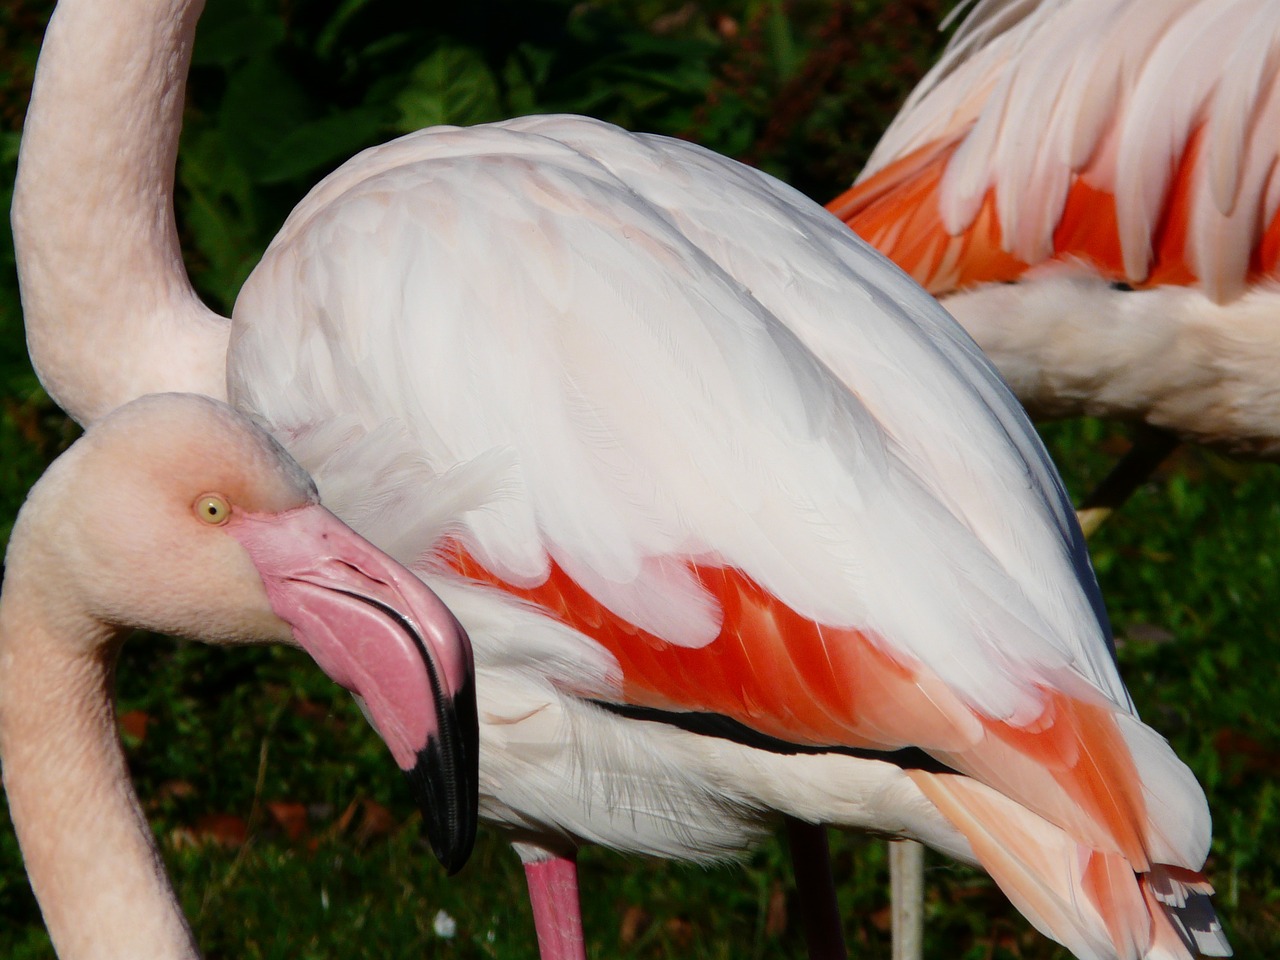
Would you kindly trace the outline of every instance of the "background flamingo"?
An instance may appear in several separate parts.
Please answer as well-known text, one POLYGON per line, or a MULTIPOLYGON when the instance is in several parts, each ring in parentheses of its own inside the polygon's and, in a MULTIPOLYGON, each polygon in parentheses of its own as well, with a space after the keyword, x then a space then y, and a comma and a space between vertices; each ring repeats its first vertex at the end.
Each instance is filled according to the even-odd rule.
POLYGON ((419 580, 353 533, 318 504, 314 484, 273 439, 246 418, 207 398, 174 394, 138 399, 101 420, 54 465, 32 491, 9 544, 0 610, 0 750, 9 809, 51 938, 62 960, 133 956, 192 959, 198 955, 129 778, 116 727, 113 694, 115 659, 128 632, 140 628, 183 635, 222 645, 267 641, 301 645, 336 680, 361 696, 400 764, 440 808, 425 811, 438 849, 455 870, 470 849, 475 820, 475 727, 468 642, 456 622, 419 580))
MULTIPOLYGON (((1033 415, 1046 417, 1091 415, 1134 420, 1236 454, 1274 459, 1280 452, 1280 338, 1274 335, 1280 195, 1274 175, 1280 143, 1280 8, 1265 2, 1151 2, 1147 0, 982 0, 972 6, 941 59, 913 92, 852 188, 828 207, 939 297, 989 354, 1033 415)), ((1143 434, 1108 485, 1084 501, 1087 530, 1149 474, 1174 445, 1164 434, 1143 434)))
POLYGON ((1044 0, 983 0, 972 7, 941 59, 911 95, 852 189, 829 205, 834 212, 936 294, 981 344, 1034 416, 1089 415, 1131 419, 1234 454, 1274 459, 1280 452, 1280 393, 1275 376, 1280 346, 1274 332, 1280 196, 1275 173, 1280 137, 1280 10, 1264 0, 1044 0))
MULTIPOLYGON (((887 624, 921 615, 860 596, 855 605, 870 601, 876 612, 839 610, 841 600, 818 599, 813 576, 834 576, 834 598, 851 589, 839 582, 850 570, 878 570, 885 577, 893 564, 907 562, 901 550, 919 531, 918 524, 940 523, 936 535, 923 536, 930 547, 909 558, 917 577, 926 569, 942 579, 940 592, 924 589, 922 595, 936 599, 954 595, 955 567, 921 567, 921 555, 932 555, 940 536, 957 538, 950 546, 960 553, 975 550, 992 558, 964 567, 966 576, 1009 578, 1016 586, 978 587, 975 598, 993 594, 1000 599, 987 613, 1026 607, 1015 619, 1050 623, 1065 614, 1059 590, 1012 577, 1012 569, 1022 565, 999 559, 1008 549, 1018 554, 1034 541, 1044 551, 1030 569, 1056 569, 1075 611, 1048 633, 1066 632, 1040 652, 1052 649, 1092 688, 1107 691, 1116 712, 1103 726, 1118 725, 1129 744, 1115 758, 1132 751, 1147 775, 1155 775, 1145 766, 1151 762, 1173 777, 1190 806, 1181 813, 1180 842, 1202 843, 1206 824, 1195 790, 1167 751, 1124 719, 1129 708, 1115 678, 1105 644, 1105 627, 1099 622, 1099 603, 1064 503, 1039 448, 967 342, 957 339, 926 301, 778 185, 701 152, 655 139, 636 138, 593 124, 566 118, 478 130, 473 136, 444 131, 365 155, 313 193, 312 204, 300 208, 265 263, 266 270, 241 303, 292 295, 291 289, 273 289, 271 271, 317 267, 310 244, 320 243, 326 255, 338 252, 341 238, 358 244, 344 262, 325 266, 337 287, 354 281, 353 294, 359 302, 405 289, 400 281, 391 286, 368 279, 389 266, 385 253, 374 247, 407 236, 410 245, 436 241, 464 224, 459 243, 444 251, 430 251, 459 257, 470 243, 480 242, 487 257, 504 237, 503 231, 483 228, 484 218, 493 215, 484 205, 491 196, 476 193, 473 181, 466 189, 431 194, 445 203, 440 208, 426 208, 438 220, 434 232, 414 233, 416 225, 393 220, 382 222, 375 239, 365 233, 368 218, 387 211, 382 189, 402 190, 418 173, 418 161, 437 160, 427 174, 439 174, 447 184, 450 174, 474 181, 489 173, 501 189, 493 196, 551 201, 545 208, 536 203, 529 209, 539 228, 527 238, 554 241, 556 229, 575 234, 571 248, 595 250, 604 258, 593 263, 590 257, 577 264, 557 256, 523 274, 519 256, 497 256, 495 262, 515 272, 525 292, 545 295, 538 285, 567 265, 590 292, 581 315, 559 313, 553 293, 551 310, 572 334, 563 344, 590 349, 599 359, 615 364, 619 351, 631 361, 646 351, 660 374, 652 379, 662 384, 663 398, 648 397, 648 387, 617 371, 606 387, 600 371, 577 365, 586 356, 555 357, 546 384, 534 381, 542 396, 550 400, 550 448, 533 450, 521 446, 524 437, 511 438, 523 415, 542 408, 520 394, 523 385, 511 381, 503 350, 510 348, 499 342, 500 350, 426 352, 479 362, 471 371, 442 372, 438 377, 422 377, 423 364, 399 398, 377 395, 377 391, 394 387, 403 336, 532 336, 521 356, 522 363, 557 344, 548 336, 540 299, 495 312, 484 297, 505 292, 494 287, 492 267, 482 272, 481 287, 466 287, 463 307, 478 305, 480 310, 462 310, 474 329, 407 327, 394 336, 365 338, 359 327, 345 327, 336 311, 344 304, 341 296, 316 313, 309 303, 272 302, 270 313, 285 324, 266 335, 301 335, 290 361, 301 364, 284 379, 259 380, 260 367, 281 361, 278 341, 262 354, 252 345, 262 328, 240 327, 231 372, 238 388, 255 392, 254 406, 270 416, 296 449, 310 449, 315 461, 325 471, 325 485, 371 528, 378 526, 406 557, 428 554, 448 601, 480 636, 487 628, 495 639, 491 648, 497 662, 506 657, 532 655, 527 637, 521 636, 519 648, 498 642, 526 606, 513 603, 514 595, 559 614, 566 626, 577 628, 580 650, 588 638, 610 646, 628 681, 622 691, 633 707, 667 712, 673 707, 709 710, 756 727, 756 735, 798 740, 799 743, 884 748, 918 742, 915 734, 893 731, 914 721, 903 716, 878 718, 847 716, 836 727, 827 727, 829 721, 789 717, 805 699, 783 699, 761 720, 759 706, 778 695, 745 688, 747 700, 734 701, 744 696, 741 681, 772 683, 777 677, 759 672, 758 657, 772 648, 751 646, 744 672, 731 681, 738 693, 723 698, 712 685, 701 692, 707 702, 678 678, 689 669, 699 670, 699 657, 678 655, 681 649, 698 649, 729 623, 729 611, 743 617, 762 605, 772 616, 797 616, 828 629, 850 629, 848 622, 887 624), (785 533, 784 539, 812 537, 813 530, 788 513, 793 506, 779 505, 778 531, 750 534, 744 542, 716 516, 724 508, 724 488, 703 504, 708 478, 732 485, 745 482, 741 495, 748 503, 769 503, 750 475, 765 464, 781 473, 763 489, 802 490, 821 514, 833 509, 832 520, 864 505, 841 504, 846 491, 858 488, 876 506, 876 523, 890 522, 895 532, 876 542, 895 549, 871 562, 856 554, 865 544, 849 543, 856 555, 809 567, 831 547, 814 544, 815 554, 773 539, 785 533), (768 273, 761 252, 793 251, 794 265, 802 275, 809 273, 808 294, 833 307, 831 318, 840 316, 839 303, 853 294, 859 300, 858 320, 868 331, 863 350, 855 356, 845 345, 848 326, 794 314, 783 303, 777 280, 768 273), (583 240, 595 228, 589 215, 597 209, 633 219, 622 228, 632 245, 623 261, 628 269, 648 263, 644 279, 661 298, 661 310, 644 311, 644 322, 619 324, 613 317, 636 310, 636 302, 617 304, 614 269, 601 270, 610 244, 618 241, 617 229, 609 228, 596 246, 583 240), (1019 523, 1025 526, 1011 540, 1007 516, 992 517, 982 499, 1000 482, 988 476, 991 462, 1002 463, 1019 484, 1031 477, 1031 485, 1009 488, 1010 502, 1024 505, 1019 523), (439 515, 420 516, 409 526, 391 510, 388 493, 418 506, 424 489, 438 494, 453 489, 458 500, 439 515), (575 511, 595 511, 594 534, 620 522, 633 544, 610 544, 612 558, 599 556, 599 544, 583 539, 571 519, 575 511), (700 451, 705 463, 699 464, 687 454, 665 452, 655 460, 653 421, 635 421, 638 400, 668 419, 660 434, 663 443, 700 451), (697 372, 689 386, 690 368, 657 345, 668 341, 662 326, 672 309, 685 327, 673 327, 685 341, 677 354, 687 350, 697 372), (742 428, 735 423, 751 423, 757 442, 783 442, 783 456, 745 448, 747 460, 722 445, 737 446, 742 428), (637 629, 665 639, 669 655, 651 665, 637 661, 637 629), (544 462, 553 477, 567 468, 546 457, 559 443, 569 460, 569 483, 557 484, 557 491, 546 502, 545 480, 538 480, 544 462), (615 483, 626 458, 635 458, 628 485, 639 482, 619 505, 600 480, 600 469, 615 483), (816 439, 820 460, 828 448, 839 479, 824 488, 807 461, 816 439), (846 381, 859 384, 862 397, 856 398, 824 371, 807 350, 819 349, 826 365, 842 371, 846 381), (348 365, 365 357, 367 350, 394 352, 389 366, 381 359, 373 367, 374 378, 348 365), (959 419, 944 421, 941 437, 916 426, 925 407, 935 419, 940 409, 959 419), (305 326, 289 330, 288 320, 295 311, 337 326, 322 327, 317 341, 305 326), (769 402, 744 387, 736 371, 749 369, 769 387, 769 402), (595 430, 616 430, 616 442, 594 441, 579 450, 583 422, 595 430), (322 408, 336 398, 323 395, 328 387, 339 385, 343 403, 352 403, 334 417, 322 408), (684 180, 679 207, 663 203, 672 187, 670 173, 684 180), (652 599, 663 597, 662 607, 676 603, 684 616, 675 620, 664 619, 652 599), (487 407, 494 399, 485 390, 466 390, 467 376, 477 376, 503 403, 487 407), (719 387, 714 408, 704 409, 696 400, 714 383, 719 387), (605 203, 599 208, 563 188, 569 182, 605 203), (320 405, 295 416, 298 410, 268 411, 272 403, 320 405), (455 219, 450 204, 466 198, 473 216, 455 219), (561 374, 575 370, 569 404, 561 394, 561 374), (535 539, 510 542, 503 540, 510 529, 537 532, 535 539), (760 580, 769 583, 768 591, 795 592, 795 600, 756 593, 760 580), (416 484, 398 495, 384 483, 408 477, 416 484), (735 271, 747 270, 750 294, 721 261, 733 262, 735 271), (648 532, 634 524, 637 508, 651 513, 648 532), (499 589, 486 589, 454 578, 448 568, 499 589), (513 159, 508 171, 502 161, 492 168, 476 159, 493 156, 513 159), (648 477, 660 478, 659 497, 649 504, 648 477), (789 557, 790 573, 773 567, 772 554, 789 557), (636 185, 644 183, 653 196, 637 204, 636 185), (903 376, 916 383, 918 394, 900 392, 903 376), (375 391, 372 405, 361 402, 359 391, 372 386, 375 391), (798 615, 791 604, 831 613, 798 615), (329 200, 338 197, 347 219, 337 216, 329 200), (747 339, 717 316, 734 317, 747 339), (515 511, 498 524, 485 514, 515 511), (384 254, 377 264, 360 263, 361 256, 384 254), (493 325, 496 321, 526 323, 512 330, 493 325), (348 450, 335 452, 334 437, 348 441, 348 450), (695 264, 695 284, 681 276, 695 264), (800 469, 805 476, 783 480, 788 471, 800 469), (556 499, 571 495, 574 502, 571 510, 556 499), (734 216, 733 230, 715 216, 734 216), (683 300, 682 290, 696 289, 695 299, 683 300), (795 232, 779 230, 779 222, 795 224, 795 232), (858 463, 857 482, 844 473, 858 463), (413 407, 435 411, 424 420, 413 407), (808 424, 811 411, 819 411, 821 420, 808 424), (268 394, 278 386, 286 388, 280 397, 268 394), (901 416, 912 427, 892 426, 901 416), (762 546, 751 547, 752 538, 763 536, 762 546), (683 401, 668 391, 685 389, 683 401), (610 464, 615 449, 625 458, 610 464), (487 370, 485 363, 498 363, 500 371, 487 370), (452 534, 440 550, 440 534, 452 534), (340 333, 339 341, 328 341, 329 332, 340 333), (522 171, 530 170, 530 182, 521 181, 522 171), (349 281, 341 272, 348 267, 354 271, 349 281), (526 499, 521 491, 543 491, 526 499), (586 452, 582 467, 571 465, 586 452), (806 569, 808 574, 796 580, 795 571, 806 569), (699 417, 689 419, 688 410, 699 410, 699 417), (566 410, 575 412, 568 420, 560 419, 566 410), (731 416, 728 430, 719 418, 731 416), (592 337, 604 336, 604 342, 592 344, 592 337), (707 336, 716 344, 708 353, 707 336), (323 236, 325 230, 337 231, 336 236, 323 236), (1040 602, 1048 608, 1033 614, 1040 602), (307 389, 319 392, 308 400, 307 389), (712 201, 708 212, 700 204, 712 201)), ((55 394, 63 396, 78 415, 89 418, 146 382, 169 375, 185 380, 208 379, 212 365, 201 359, 216 339, 217 324, 197 309, 181 271, 170 222, 169 195, 155 186, 170 183, 172 149, 153 150, 147 143, 143 155, 120 160, 134 144, 117 142, 103 156, 112 159, 107 165, 91 164, 81 177, 32 160, 72 128, 61 130, 38 107, 65 94, 59 91, 59 80, 41 81, 24 146, 24 170, 32 170, 16 218, 23 247, 24 280, 32 292, 28 295, 32 350, 55 394), (140 354, 138 363, 93 379, 80 379, 75 368, 94 362, 70 348, 65 325, 77 312, 68 308, 80 290, 59 291, 63 271, 55 264, 58 256, 71 256, 82 270, 86 263, 105 263, 104 251, 134 248, 141 255, 107 270, 98 294, 115 282, 137 299, 114 317, 100 306, 93 320, 98 349, 130 339, 130 323, 145 330, 148 343, 164 342, 164 367, 140 354), (66 205, 66 196, 137 204, 130 215, 100 208, 85 212, 66 205), (119 189, 100 191, 101 177, 118 188, 121 173, 138 181, 119 189), (146 308, 159 305, 152 321, 145 318, 146 308), (65 216, 50 218, 46 213, 60 207, 65 216), (65 244, 52 235, 66 229, 65 244), (180 362, 169 362, 167 354, 177 352, 180 362)), ((996 816, 977 795, 943 773, 914 769, 908 776, 896 765, 861 755, 782 760, 767 750, 738 750, 688 731, 680 741, 712 755, 671 770, 677 788, 704 808, 720 797, 728 804, 780 809, 811 818, 927 835, 934 843, 965 853, 965 842, 921 797, 923 794, 963 820, 960 810, 975 803, 982 811, 971 816, 996 816), (801 770, 813 768, 816 782, 840 782, 834 765, 854 784, 860 777, 884 777, 886 783, 907 791, 906 804, 895 801, 875 809, 840 809, 834 798, 821 798, 831 807, 804 809, 801 770), (745 770, 739 763, 724 761, 718 793, 693 789, 694 771, 712 770, 711 759, 724 755, 747 761, 757 769, 745 770), (776 781, 761 780, 759 767, 778 763, 776 781), (940 793, 929 793, 935 775, 946 781, 940 793)), ((543 801, 556 809, 545 813, 527 796, 519 796, 519 806, 499 794, 512 788, 509 782, 496 782, 491 815, 531 834, 544 855, 561 852, 565 844, 602 837, 622 849, 652 850, 653 835, 603 833, 619 825, 591 820, 599 803, 589 804, 590 797, 554 794, 558 802, 543 801), (573 810, 564 806, 576 802, 584 806, 573 810)), ((1106 919, 1114 904, 1097 904, 1097 914, 1082 921, 1062 913, 1058 898, 1076 899, 1061 886, 1044 900, 1026 890, 1015 894, 1041 924, 1069 941, 1078 952, 1121 950, 1113 941, 1133 937, 1144 951, 1151 940, 1177 939, 1173 926, 1162 926, 1163 908, 1155 905, 1156 927, 1149 927, 1145 909, 1131 898, 1121 913, 1106 919)), ((121 131, 158 124, 160 144, 171 145, 175 136, 180 78, 167 57, 155 73, 153 64, 138 65, 144 75, 123 78, 156 95, 137 108, 137 123, 120 123, 121 131)), ((987 713, 994 720, 1022 726, 1012 702, 993 709, 991 688, 954 676, 943 685, 953 683, 986 706, 960 701, 960 712, 949 719, 961 726, 949 734, 965 740, 973 718, 987 713)), ((639 752, 657 751, 659 738, 681 738, 668 728, 647 721, 672 715, 630 712, 631 723, 618 723, 619 739, 639 752)), ((544 706, 567 714, 587 706, 564 690, 538 688, 544 706)), ((725 850, 684 834, 668 839, 685 856, 718 856, 725 850)), ((1008 857, 1021 855, 992 849, 978 855, 1009 884, 1019 885, 1008 857)), ((1052 697, 1043 701, 1045 677, 1031 681, 1034 716, 1050 708, 1072 714, 1075 708, 1052 697)), ((1130 873, 1100 850, 1097 867, 1123 888, 1137 890, 1130 873)), ((562 682, 580 691, 586 681, 615 697, 620 694, 607 671, 601 676, 566 675, 562 682)), ((1045 636, 1023 648, 1016 642, 1000 655, 1030 655, 1031 675, 1038 675, 1046 665, 1036 652, 1045 636)), ((1195 850, 1177 851, 1153 834, 1136 842, 1181 860, 1196 860, 1195 850)), ((182 51, 192 25, 190 15, 176 23, 175 33, 161 39, 182 51)), ((94 23, 88 34, 105 58, 116 55, 102 34, 112 24, 94 23)), ((956 604, 955 612, 972 625, 979 644, 987 629, 972 620, 971 600, 956 604)), ((927 628, 902 653, 913 660, 929 649, 927 628)), ((893 671, 873 658, 864 674, 890 684, 893 671)), ((502 226, 521 226, 517 203, 500 210, 502 226)), ((998 750, 999 736, 984 733, 970 746, 998 750)), ((452 295, 446 286, 415 302, 433 305, 452 295)), ((63 57, 76 68, 89 71, 91 57, 63 57)), ((541 625, 555 640, 566 645, 574 638, 558 633, 554 625, 541 625)), ((1081 733, 1104 741, 1120 734, 1095 730, 1081 733)), ((858 636, 841 642, 840 650, 859 650, 858 636)), ((104 94, 101 81, 81 92, 91 97, 104 94)), ((1207 927, 1205 947, 1222 949, 1207 927)), ((801 672, 801 694, 815 680, 801 672)), ((374 313, 374 318, 397 320, 399 313, 374 313)), ((1156 867, 1155 884, 1162 886, 1166 873, 1156 867)), ((1132 827, 1144 834, 1149 828, 1163 834, 1168 827, 1132 827)), ((49 52, 65 34, 51 33, 49 52)), ((593 750, 609 741, 597 732, 593 750)), ((762 518, 753 510, 729 516, 762 518)), ((1043 842, 1058 843, 1052 827, 1043 842)), ((991 776, 990 761, 982 760, 984 775, 991 776)), ((84 145, 77 142, 74 155, 85 155, 84 145)), ((1131 848, 1136 864, 1146 859, 1131 848)), ((618 774, 601 778, 607 787, 618 774)), ((66 156, 67 151, 52 151, 49 157, 66 156)), ((942 696, 942 687, 930 691, 934 697, 942 696)), ((712 655, 728 648, 722 641, 712 655)), ((1024 787, 1002 784, 1017 793, 1024 787)), ((937 728, 923 738, 931 743, 937 728)), ((910 633, 921 628, 898 625, 910 633)), ((1075 813, 1065 819, 1080 824, 1075 813)), ((1058 885, 1074 881, 1059 876, 1058 885)), ((501 699, 502 708, 510 704, 510 698, 501 699)), ((877 635, 879 643, 881 630, 867 626, 877 635)), ((115 297, 107 296, 105 302, 114 305, 115 297)))

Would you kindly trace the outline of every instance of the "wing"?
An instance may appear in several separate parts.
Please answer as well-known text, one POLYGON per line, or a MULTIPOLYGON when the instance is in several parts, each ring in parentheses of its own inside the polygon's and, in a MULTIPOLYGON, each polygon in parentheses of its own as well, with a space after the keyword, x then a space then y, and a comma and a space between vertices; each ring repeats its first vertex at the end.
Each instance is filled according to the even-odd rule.
POLYGON ((386 540, 414 530, 416 553, 533 603, 605 646, 618 660, 624 700, 671 709, 716 712, 797 743, 920 747, 1139 863, 1203 861, 1208 825, 1202 797, 1182 765, 1135 718, 1112 662, 1100 599, 1064 494, 1028 421, 972 343, 932 300, 815 205, 768 177, 692 146, 574 118, 534 118, 472 130, 430 129, 358 158, 301 205, 240 295, 229 372, 236 401, 260 412, 287 440, 337 420, 365 438, 393 428, 431 481, 405 495, 371 479, 369 498, 444 501, 428 520, 379 510, 386 540), (1177 782, 1179 798, 1147 817, 1150 784, 1177 782))
POLYGON ((1199 283, 1216 302, 1232 299, 1251 281, 1275 273, 1280 252, 1280 184, 1275 169, 1280 147, 1280 7, 1262 0, 1056 0, 1034 4, 1019 0, 984 0, 976 4, 939 62, 908 99, 853 188, 831 204, 831 210, 937 294, 983 281, 1011 280, 1045 259, 1082 260, 1112 279, 1138 286, 1199 283))

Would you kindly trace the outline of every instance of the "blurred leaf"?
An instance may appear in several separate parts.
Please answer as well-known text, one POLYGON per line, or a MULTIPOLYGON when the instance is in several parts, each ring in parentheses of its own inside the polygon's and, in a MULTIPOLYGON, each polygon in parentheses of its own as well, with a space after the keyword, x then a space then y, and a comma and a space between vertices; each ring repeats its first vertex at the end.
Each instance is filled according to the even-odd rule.
MULTIPOLYGON (((16 164, 20 147, 21 137, 19 133, 10 131, 2 131, 0 135, 0 164, 4 164, 12 172, 10 165, 16 164)), ((12 175, 5 179, 6 183, 12 183, 12 175)), ((7 189, 5 194, 11 194, 11 189, 7 189)))
POLYGON ((337 166, 373 140, 381 127, 381 111, 369 109, 356 109, 298 125, 276 140, 256 171, 259 182, 266 184, 278 183, 307 174, 318 176, 337 166))
POLYGON ((318 55, 325 58, 332 56, 336 51, 343 31, 353 19, 369 7, 373 0, 342 0, 316 39, 315 48, 318 55))
POLYGON ((780 82, 789 79, 796 73, 804 59, 797 46, 782 0, 772 0, 765 15, 766 30, 771 58, 775 69, 775 76, 780 82))
POLYGON ((261 179, 269 158, 282 137, 309 120, 316 111, 300 83, 274 60, 266 57, 256 57, 232 73, 218 115, 218 123, 226 152, 240 164, 253 179, 261 179))
POLYGON ((247 0, 218 0, 207 5, 198 25, 198 42, 193 52, 192 67, 216 66, 226 68, 250 59, 260 59, 284 41, 286 32, 284 20, 275 6, 247 0))
POLYGON ((290 841, 297 842, 305 836, 309 828, 309 818, 306 805, 295 801, 274 800, 266 802, 264 806, 270 817, 290 841))
POLYGON ((261 251, 256 239, 258 233, 252 180, 243 166, 234 159, 222 133, 214 129, 192 132, 183 138, 179 171, 184 228, 189 238, 188 269, 202 294, 209 298, 214 308, 227 315, 241 285, 259 258, 261 251))
POLYGON ((399 113, 395 129, 405 132, 442 124, 472 125, 502 118, 498 83, 484 59, 473 50, 446 45, 436 50, 417 65, 409 76, 407 84, 394 101, 399 113))
POLYGON ((538 96, 540 88, 547 82, 553 63, 553 57, 550 51, 529 45, 522 45, 507 61, 503 68, 501 76, 501 86, 505 94, 507 113, 511 116, 527 115, 539 112, 538 96))

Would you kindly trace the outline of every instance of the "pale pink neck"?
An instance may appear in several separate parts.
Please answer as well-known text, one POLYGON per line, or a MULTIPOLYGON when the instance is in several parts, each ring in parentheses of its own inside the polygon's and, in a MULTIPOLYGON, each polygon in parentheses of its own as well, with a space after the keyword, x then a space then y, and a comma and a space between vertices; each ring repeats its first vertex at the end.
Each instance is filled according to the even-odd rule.
POLYGON ((29 348, 38 372, 53 397, 81 423, 93 420, 137 394, 183 389, 225 397, 225 358, 228 324, 201 304, 185 274, 173 214, 173 183, 186 77, 201 0, 61 0, 48 28, 24 131, 12 215, 29 348))
POLYGON ((122 960, 145 957, 157 960, 194 960, 199 956, 184 917, 170 887, 152 835, 131 784, 117 733, 111 687, 116 644, 110 630, 89 620, 73 620, 62 607, 56 624, 40 610, 60 611, 58 603, 39 603, 38 583, 5 583, 5 602, 0 607, 0 757, 10 812, 33 889, 60 960, 122 960))

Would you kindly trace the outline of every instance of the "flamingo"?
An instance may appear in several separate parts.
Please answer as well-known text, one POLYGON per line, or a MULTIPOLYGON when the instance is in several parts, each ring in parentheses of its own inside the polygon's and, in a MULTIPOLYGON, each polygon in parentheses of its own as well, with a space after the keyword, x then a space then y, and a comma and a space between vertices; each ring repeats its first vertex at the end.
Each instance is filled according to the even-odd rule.
POLYGON ((437 852, 455 870, 470 850, 475 826, 476 727, 468 642, 458 623, 420 580, 354 533, 320 505, 312 480, 265 431, 223 404, 201 396, 172 394, 141 397, 99 420, 54 463, 30 493, 13 529, 0 600, 0 753, 9 808, 34 892, 60 960, 114 957, 196 958, 197 951, 131 782, 116 730, 112 692, 115 663, 122 642, 132 628, 160 631, 220 644, 271 642, 301 645, 334 680, 356 692, 419 793, 437 852))
POLYGON ((478 127, 428 129, 358 155, 317 186, 294 211, 241 292, 230 326, 201 306, 184 273, 173 223, 172 188, 182 90, 199 4, 62 2, 48 31, 24 136, 13 212, 30 349, 46 388, 76 419, 89 423, 138 392, 176 386, 224 397, 261 418, 310 471, 334 511, 421 575, 467 628, 476 654, 482 818, 509 831, 526 866, 540 946, 547 960, 584 956, 572 852, 583 843, 703 862, 732 856, 778 816, 916 838, 988 869, 1032 923, 1084 959, 1229 953, 1202 877, 1210 824, 1202 790, 1163 740, 1139 720, 1115 669, 1103 605, 1064 491, 1029 423, 985 359, 932 300, 819 208, 775 180, 692 145, 574 117, 534 117, 478 127))
POLYGON ((1280 342, 1269 329, 1277 306, 1280 189, 1273 172, 1280 141, 1280 8, 1263 0, 980 0, 972 6, 938 63, 914 90, 853 186, 828 208, 936 295, 981 345, 1034 416, 1049 417, 1092 415, 1138 421, 1157 430, 1138 434, 1133 450, 1082 506, 1081 521, 1092 531, 1181 440, 1199 442, 1239 456, 1280 458, 1280 395, 1275 378, 1280 342))
MULTIPOLYGON (((828 208, 935 294, 977 340, 1033 415, 1047 417, 1090 415, 1135 421, 1234 455, 1280 459, 1280 341, 1272 329, 1280 298, 1280 181, 1275 173, 1280 134, 1280 6, 1263 0, 979 0, 884 135, 855 185, 828 208)), ((1155 461, 1170 448, 1154 443, 1155 461)))

